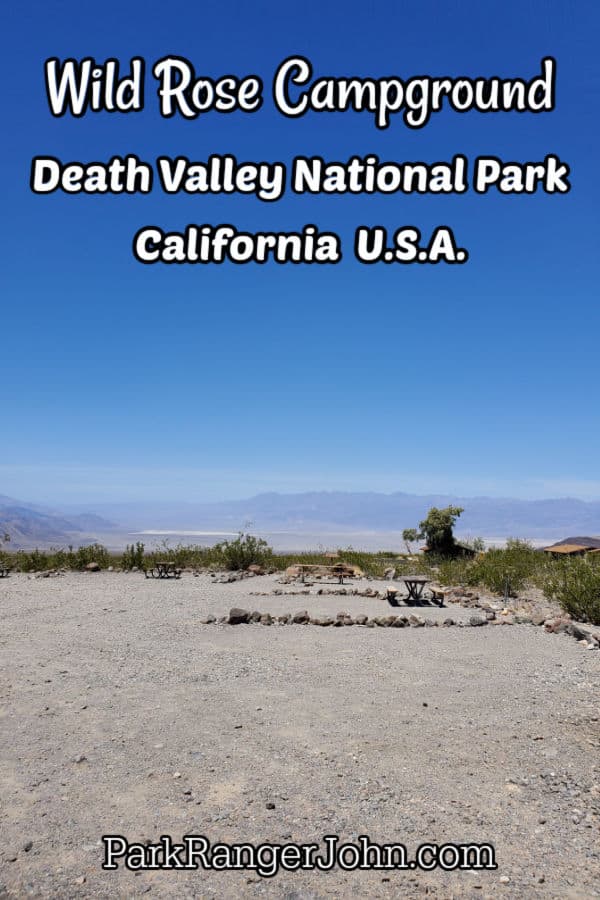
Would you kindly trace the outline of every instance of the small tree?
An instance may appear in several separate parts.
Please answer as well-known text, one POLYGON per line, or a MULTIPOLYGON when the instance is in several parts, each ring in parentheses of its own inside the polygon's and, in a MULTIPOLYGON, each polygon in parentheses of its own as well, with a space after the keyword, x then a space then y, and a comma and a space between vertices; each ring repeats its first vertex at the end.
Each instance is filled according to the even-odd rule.
POLYGON ((419 529, 408 529, 403 532, 403 537, 405 541, 425 539, 429 551, 444 556, 456 556, 457 547, 453 532, 453 529, 457 519, 464 510, 460 507, 449 506, 441 509, 434 507, 430 509, 425 519, 419 523, 419 529))
POLYGON ((402 537, 405 543, 407 550, 408 554, 412 554, 412 549, 411 544, 419 540, 419 536, 418 532, 416 528, 411 528, 407 529, 404 529, 402 533, 402 537))

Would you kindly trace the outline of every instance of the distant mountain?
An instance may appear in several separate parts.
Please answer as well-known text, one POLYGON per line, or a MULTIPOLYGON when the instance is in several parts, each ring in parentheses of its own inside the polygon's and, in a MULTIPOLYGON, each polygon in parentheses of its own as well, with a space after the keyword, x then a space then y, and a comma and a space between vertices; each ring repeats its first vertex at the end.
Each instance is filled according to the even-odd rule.
POLYGON ((235 532, 242 530, 268 534, 285 533, 310 536, 311 546, 334 535, 356 545, 377 545, 379 539, 400 544, 402 529, 418 525, 431 506, 460 505, 465 510, 458 523, 457 536, 481 536, 488 539, 519 537, 550 543, 571 534, 600 536, 600 503, 572 499, 530 500, 444 495, 416 495, 399 492, 388 494, 369 492, 309 492, 297 494, 266 493, 242 500, 205 503, 158 502, 98 504, 92 513, 81 508, 57 510, 24 502, 0 495, 0 537, 5 532, 11 535, 11 548, 74 544, 78 545, 98 539, 115 547, 129 541, 128 533, 144 530, 182 532, 235 532))
POLYGON ((483 497, 462 497, 451 495, 416 495, 399 492, 388 494, 369 492, 308 492, 297 494, 264 493, 248 499, 207 503, 141 503, 97 505, 96 510, 118 522, 127 529, 206 530, 234 531, 238 530, 308 532, 356 531, 401 532, 404 528, 416 526, 431 506, 460 505, 465 510, 459 521, 458 534, 498 538, 511 537, 552 540, 574 533, 593 535, 600 534, 600 502, 586 502, 574 499, 526 500, 483 497))
POLYGON ((85 543, 94 539, 94 535, 112 530, 115 526, 105 519, 93 514, 80 514, 66 517, 48 510, 44 507, 39 507, 0 495, 0 540, 4 534, 10 535, 10 549, 30 548, 38 545, 43 546, 54 543, 62 545, 70 543, 76 544, 85 543))

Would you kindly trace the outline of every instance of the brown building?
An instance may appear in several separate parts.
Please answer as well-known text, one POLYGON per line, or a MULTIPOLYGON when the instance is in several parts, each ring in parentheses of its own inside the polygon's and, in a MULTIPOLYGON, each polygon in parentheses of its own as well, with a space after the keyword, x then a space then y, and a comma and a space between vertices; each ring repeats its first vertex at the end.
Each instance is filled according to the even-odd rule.
POLYGON ((571 537, 544 548, 544 552, 558 556, 583 556, 590 552, 595 552, 600 551, 600 538, 596 537, 589 537, 571 537))

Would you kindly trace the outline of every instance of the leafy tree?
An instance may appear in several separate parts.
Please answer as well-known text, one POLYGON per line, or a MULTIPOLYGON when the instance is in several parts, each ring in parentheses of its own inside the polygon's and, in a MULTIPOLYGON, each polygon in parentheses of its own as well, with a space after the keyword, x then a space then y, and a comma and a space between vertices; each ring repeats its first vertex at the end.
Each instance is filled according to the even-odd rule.
POLYGON ((450 506, 440 509, 434 507, 430 509, 425 519, 419 523, 419 528, 425 540, 430 551, 445 555, 453 555, 456 551, 456 543, 453 532, 454 525, 464 510, 455 506, 450 506))
POLYGON ((410 528, 408 529, 404 529, 402 533, 402 537, 406 545, 407 551, 410 554, 412 554, 412 549, 411 544, 419 540, 419 534, 416 528, 410 528))
POLYGON ((409 540, 425 539, 428 550, 443 556, 451 556, 456 555, 457 547, 453 532, 453 529, 457 519, 464 510, 455 506, 449 506, 441 509, 434 507, 430 509, 425 519, 419 523, 419 529, 408 529, 403 532, 403 540, 409 540))

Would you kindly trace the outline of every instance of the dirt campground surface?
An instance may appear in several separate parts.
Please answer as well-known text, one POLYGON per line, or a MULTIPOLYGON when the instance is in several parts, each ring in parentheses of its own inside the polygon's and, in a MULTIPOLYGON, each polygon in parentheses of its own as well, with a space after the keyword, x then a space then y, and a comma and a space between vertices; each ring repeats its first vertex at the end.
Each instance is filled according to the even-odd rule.
MULTIPOLYGON (((534 625, 389 628, 199 624, 201 616, 226 614, 233 605, 276 614, 304 609, 317 615, 397 613, 380 600, 359 597, 250 595, 278 588, 272 575, 231 584, 213 584, 208 576, 185 575, 178 581, 148 581, 139 574, 102 573, 37 580, 16 574, 0 582, 1 720, 0 897, 192 897, 225 898, 268 896, 296 900, 325 897, 600 897, 600 651, 585 649, 566 634, 549 634, 534 625), (160 836, 204 835, 212 843, 323 844, 324 835, 340 835, 340 842, 404 843, 411 858, 421 843, 491 843, 496 850, 496 870, 451 872, 383 869, 285 872, 268 879, 251 870, 128 871, 120 858, 118 870, 103 871, 103 834, 121 834, 131 842, 158 843, 160 836)), ((472 609, 418 610, 422 618, 468 620, 472 609)))

